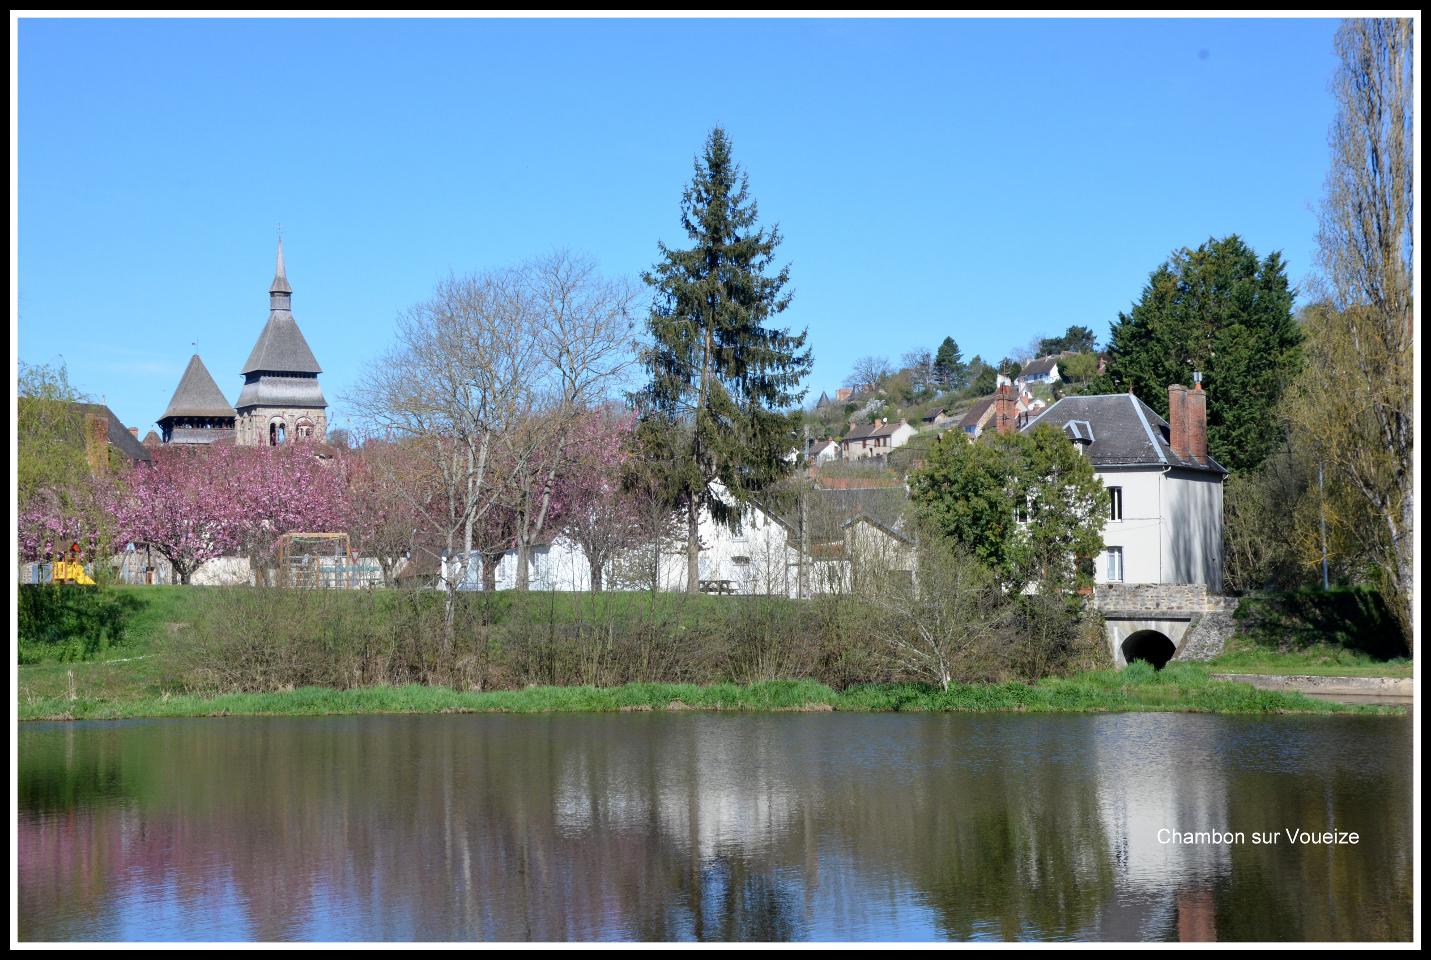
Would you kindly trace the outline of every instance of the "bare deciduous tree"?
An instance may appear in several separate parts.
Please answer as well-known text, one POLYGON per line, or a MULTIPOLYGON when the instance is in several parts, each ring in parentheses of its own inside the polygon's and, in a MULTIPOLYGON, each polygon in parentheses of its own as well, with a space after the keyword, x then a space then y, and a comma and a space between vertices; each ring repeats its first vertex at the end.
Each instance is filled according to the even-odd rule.
POLYGON ((912 577, 891 566, 885 576, 876 576, 876 563, 885 558, 874 555, 864 556, 856 594, 877 612, 870 622, 900 672, 936 683, 945 691, 956 678, 979 679, 997 675, 1003 654, 1003 641, 1013 613, 992 574, 976 559, 936 537, 925 537, 917 551, 917 565, 912 577))
POLYGON ((507 432, 502 439, 513 474, 517 590, 528 589, 530 548, 547 528, 556 476, 568 462, 573 434, 582 418, 607 395, 635 360, 631 308, 637 294, 629 282, 601 277, 591 259, 560 251, 522 267, 522 272, 538 314, 533 332, 541 362, 532 386, 534 415, 525 419, 524 429, 507 432))
POLYGON ((874 391, 893 373, 890 363, 885 357, 865 357, 855 362, 845 384, 860 392, 874 391))
POLYGON ((1412 268, 1413 250, 1413 22, 1408 19, 1354 19, 1345 21, 1335 37, 1340 63, 1332 85, 1339 109, 1330 134, 1333 160, 1321 213, 1318 241, 1328 307, 1309 310, 1303 327, 1306 334, 1304 373, 1291 409, 1294 425, 1324 456, 1334 479, 1361 499, 1383 526, 1385 548, 1374 560, 1391 575, 1384 584, 1409 629, 1413 578, 1414 437, 1413 398, 1414 357, 1412 268))
POLYGON ((358 414, 389 436, 410 438, 415 451, 431 465, 440 492, 433 502, 412 504, 453 564, 442 564, 441 581, 446 591, 446 651, 450 652, 457 588, 466 580, 476 528, 494 507, 505 484, 491 476, 496 443, 530 410, 542 356, 538 346, 539 310, 524 276, 513 270, 450 278, 439 283, 432 298, 406 311, 398 320, 398 344, 370 367, 350 399, 358 414))

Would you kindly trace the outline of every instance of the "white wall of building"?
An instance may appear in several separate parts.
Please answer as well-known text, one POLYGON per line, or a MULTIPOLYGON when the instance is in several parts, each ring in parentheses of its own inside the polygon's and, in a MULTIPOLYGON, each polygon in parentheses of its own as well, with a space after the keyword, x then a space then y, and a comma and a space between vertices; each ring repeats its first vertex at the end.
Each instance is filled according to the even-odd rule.
POLYGON ((1204 471, 1171 470, 1162 477, 1164 535, 1162 549, 1163 583, 1205 583, 1214 593, 1222 590, 1223 551, 1223 496, 1222 477, 1204 471))
POLYGON ((1122 520, 1106 520, 1103 533, 1105 548, 1095 561, 1095 582, 1110 583, 1109 548, 1123 549, 1123 582, 1154 584, 1203 583, 1215 592, 1222 589, 1222 477, 1208 472, 1159 467, 1098 470, 1096 474, 1107 488, 1122 488, 1122 520))

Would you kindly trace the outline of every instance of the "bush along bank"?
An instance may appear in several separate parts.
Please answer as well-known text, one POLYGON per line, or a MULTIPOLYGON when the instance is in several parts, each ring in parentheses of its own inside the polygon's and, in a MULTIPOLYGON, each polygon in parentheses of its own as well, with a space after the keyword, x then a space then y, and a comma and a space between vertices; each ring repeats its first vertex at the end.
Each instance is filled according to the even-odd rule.
POLYGON ((1160 673, 1140 663, 1120 672, 1110 671, 1098 619, 1057 602, 1020 605, 972 642, 939 650, 938 667, 951 676, 947 690, 929 670, 929 658, 909 660, 905 634, 894 634, 881 609, 847 595, 799 601, 774 598, 631 594, 462 594, 449 619, 442 595, 431 591, 301 591, 254 588, 117 588, 139 598, 123 656, 105 662, 47 663, 21 668, 18 709, 22 719, 390 712, 719 709, 955 710, 1192 710, 1242 712, 1343 712, 1339 706, 1210 680, 1206 668, 1176 663, 1160 673))

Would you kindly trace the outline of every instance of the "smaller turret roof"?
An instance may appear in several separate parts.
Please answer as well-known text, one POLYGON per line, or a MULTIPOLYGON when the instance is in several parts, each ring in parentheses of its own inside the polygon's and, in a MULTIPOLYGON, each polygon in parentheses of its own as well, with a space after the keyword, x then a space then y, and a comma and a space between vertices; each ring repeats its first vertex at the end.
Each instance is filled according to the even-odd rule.
POLYGON ((174 417, 236 417, 236 412, 226 399, 199 356, 195 354, 191 359, 160 421, 174 417))

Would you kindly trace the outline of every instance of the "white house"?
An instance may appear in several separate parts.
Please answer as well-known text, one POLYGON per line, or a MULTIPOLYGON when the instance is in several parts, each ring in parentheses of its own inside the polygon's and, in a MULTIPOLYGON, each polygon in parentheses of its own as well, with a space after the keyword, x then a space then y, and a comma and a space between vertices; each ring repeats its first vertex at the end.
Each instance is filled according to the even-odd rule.
POLYGON ((828 438, 824 440, 815 442, 807 455, 807 463, 812 464, 824 463, 839 459, 841 451, 840 444, 836 441, 828 438))
POLYGON ((1204 584, 1213 592, 1221 592, 1223 561, 1223 482, 1228 472, 1208 454, 1206 439, 1206 394, 1199 383, 1192 391, 1178 384, 1168 388, 1171 424, 1131 394, 1064 397, 1021 427, 1024 431, 1046 424, 1062 429, 1094 464, 1095 472, 1107 489, 1108 520, 1104 528, 1105 549, 1096 560, 1095 579, 1097 583, 1204 584))
POLYGON ((1060 380, 1061 376, 1058 365, 1064 354, 1036 358, 1030 361, 1022 367, 1018 379, 1018 387, 1023 387, 1030 384, 1045 383, 1051 384, 1060 380))

